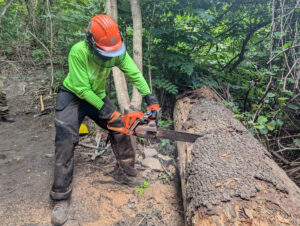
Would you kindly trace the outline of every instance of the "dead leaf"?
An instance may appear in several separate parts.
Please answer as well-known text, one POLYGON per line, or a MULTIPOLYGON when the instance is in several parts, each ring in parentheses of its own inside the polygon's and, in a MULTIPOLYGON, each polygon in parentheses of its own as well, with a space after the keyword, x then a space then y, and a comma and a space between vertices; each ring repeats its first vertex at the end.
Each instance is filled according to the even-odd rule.
POLYGON ((230 186, 231 187, 235 186, 235 178, 231 178, 227 180, 224 184, 226 186, 230 186))
POLYGON ((176 172, 176 168, 172 165, 171 164, 168 168, 168 170, 170 173, 174 175, 176 172))
POLYGON ((222 154, 221 157, 226 157, 230 154, 226 153, 224 154, 222 154))
POLYGON ((217 182, 215 186, 218 187, 222 186, 222 183, 217 182))
POLYGON ((233 132, 235 130, 231 127, 228 127, 227 130, 229 132, 233 132))
POLYGON ((17 156, 13 158, 17 161, 15 162, 19 162, 22 158, 19 156, 17 156))

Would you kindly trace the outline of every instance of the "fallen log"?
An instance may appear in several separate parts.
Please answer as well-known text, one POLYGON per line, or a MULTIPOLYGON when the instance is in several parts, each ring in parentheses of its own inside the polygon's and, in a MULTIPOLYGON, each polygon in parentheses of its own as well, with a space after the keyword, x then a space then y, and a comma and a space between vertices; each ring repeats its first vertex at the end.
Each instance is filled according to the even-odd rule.
POLYGON ((186 225, 300 225, 300 189, 291 181, 283 170, 272 160, 270 155, 260 142, 253 137, 242 124, 241 122, 234 118, 231 110, 226 107, 216 93, 207 87, 185 93, 177 100, 174 111, 175 125, 176 130, 194 133, 205 134, 204 137, 198 138, 194 144, 177 142, 178 154, 178 163, 181 180, 182 193, 184 205, 186 225))

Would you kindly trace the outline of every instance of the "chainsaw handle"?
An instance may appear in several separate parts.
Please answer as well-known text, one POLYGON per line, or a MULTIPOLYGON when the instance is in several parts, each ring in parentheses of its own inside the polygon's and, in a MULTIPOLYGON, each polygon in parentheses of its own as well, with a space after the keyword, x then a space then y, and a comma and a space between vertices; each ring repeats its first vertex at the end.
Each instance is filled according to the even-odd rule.
POLYGON ((114 127, 108 126, 108 129, 118 132, 123 133, 130 136, 135 135, 142 137, 153 138, 156 136, 157 129, 156 124, 157 126, 156 120, 150 119, 148 115, 146 115, 142 112, 131 112, 129 113, 121 116, 123 126, 121 127, 114 127))
POLYGON ((147 119, 147 116, 142 112, 131 112, 129 113, 121 116, 121 118, 123 126, 121 127, 112 127, 108 125, 108 129, 122 133, 129 135, 134 135, 134 128, 140 123, 141 123, 147 119))

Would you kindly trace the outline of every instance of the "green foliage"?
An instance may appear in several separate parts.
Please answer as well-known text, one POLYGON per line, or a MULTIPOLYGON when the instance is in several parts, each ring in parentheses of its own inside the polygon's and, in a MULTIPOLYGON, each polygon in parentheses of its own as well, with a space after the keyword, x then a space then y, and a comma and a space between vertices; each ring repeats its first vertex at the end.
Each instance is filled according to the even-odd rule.
MULTIPOLYGON (((167 139, 165 139, 161 138, 160 141, 159 149, 161 153, 168 155, 173 152, 176 148, 175 142, 171 140, 167 139)), ((174 121, 170 120, 159 120, 158 123, 159 128, 164 129, 173 129, 173 127, 174 121)))
POLYGON ((151 143, 151 139, 144 138, 140 137, 136 137, 137 141, 145 146, 149 146, 151 143))
POLYGON ((287 107, 293 110, 299 110, 300 108, 300 107, 294 104, 289 103, 288 105, 287 103, 287 107))
MULTIPOLYGON (((284 114, 283 109, 271 112, 269 111, 264 114, 262 113, 258 116, 256 121, 254 122, 253 123, 254 112, 245 112, 241 113, 241 109, 240 108, 237 104, 230 102, 223 101, 223 103, 227 106, 231 107, 231 108, 234 113, 234 117, 244 122, 244 123, 255 136, 255 130, 255 129, 259 131, 259 134, 256 134, 257 135, 268 135, 272 136, 279 133, 284 123, 282 119, 284 120, 284 114)), ((269 107, 267 106, 269 105, 263 105, 262 112, 264 112, 264 109, 269 107)), ((270 97, 276 97, 271 94, 270 97)), ((254 107, 254 111, 258 109, 254 107)))
POLYGON ((174 176, 167 173, 161 173, 158 177, 158 179, 163 181, 163 183, 168 183, 174 179, 174 176))
POLYGON ((32 54, 32 58, 34 62, 40 62, 47 56, 47 52, 43 49, 37 49, 33 51, 32 54))
POLYGON ((170 81, 166 79, 154 79, 153 82, 153 86, 159 88, 160 88, 171 94, 177 94, 178 92, 178 87, 175 85, 170 81))
POLYGON ((65 77, 65 71, 63 70, 56 70, 54 73, 54 79, 53 88, 52 86, 53 90, 58 91, 58 89, 62 84, 63 81, 65 77))
POLYGON ((296 147, 300 147, 300 139, 293 139, 293 142, 296 147))
POLYGON ((148 189, 149 185, 149 184, 146 180, 143 184, 138 187, 137 188, 138 195, 141 196, 142 195, 144 190, 148 189))
POLYGON ((159 151, 163 154, 168 155, 172 153, 173 153, 176 148, 176 146, 175 142, 169 139, 165 139, 161 138, 160 141, 159 151))
POLYGON ((170 129, 171 125, 172 127, 174 122, 170 120, 160 120, 159 119, 158 124, 161 129, 170 129))

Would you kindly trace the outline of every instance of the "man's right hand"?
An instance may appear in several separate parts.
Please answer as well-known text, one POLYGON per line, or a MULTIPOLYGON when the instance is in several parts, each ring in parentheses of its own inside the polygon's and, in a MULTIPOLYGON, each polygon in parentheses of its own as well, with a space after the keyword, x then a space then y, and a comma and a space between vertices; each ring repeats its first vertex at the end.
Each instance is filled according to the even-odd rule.
POLYGON ((104 104, 101 109, 100 109, 98 113, 98 117, 102 120, 109 120, 113 117, 112 116, 116 110, 117 109, 113 106, 107 103, 104 103, 104 104))
POLYGON ((107 123, 107 127, 112 130, 118 130, 118 128, 121 129, 125 126, 124 123, 123 121, 122 123, 122 114, 116 111, 114 111, 111 116, 108 122, 107 123))
POLYGON ((129 135, 133 135, 134 131, 131 130, 132 126, 137 122, 135 121, 141 119, 145 118, 145 114, 142 112, 131 112, 125 115, 121 115, 120 113, 115 111, 112 115, 110 119, 107 124, 107 128, 113 131, 115 131, 129 135))

